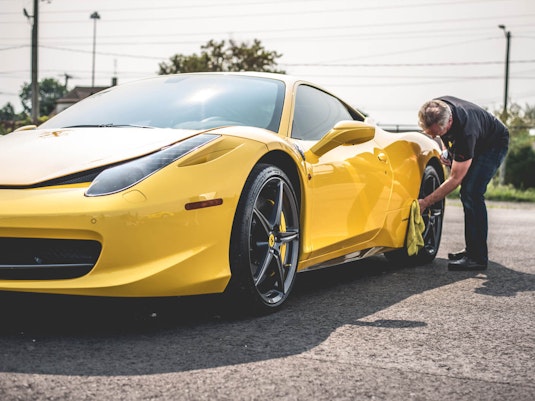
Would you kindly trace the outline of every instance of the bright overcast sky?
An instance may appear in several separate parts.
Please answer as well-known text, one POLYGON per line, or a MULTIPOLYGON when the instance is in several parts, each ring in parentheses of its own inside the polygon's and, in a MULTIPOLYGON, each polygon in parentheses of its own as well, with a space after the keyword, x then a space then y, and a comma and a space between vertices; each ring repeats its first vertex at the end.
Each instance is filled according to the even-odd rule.
MULTIPOLYGON (((430 98, 447 94, 469 99, 493 111, 503 108, 506 42, 504 31, 497 27, 502 23, 511 34, 509 100, 522 105, 535 105, 535 0, 182 0, 85 0, 39 0, 39 80, 50 77, 62 82, 69 76, 68 87, 91 85, 94 20, 89 17, 96 10, 101 17, 96 22, 96 53, 95 86, 109 85, 114 75, 121 83, 157 74, 159 63, 178 53, 186 55, 200 52, 200 46, 211 39, 245 41, 260 40, 265 48, 282 54, 277 64, 288 73, 315 82, 372 115, 380 123, 415 124, 418 106, 430 98)), ((0 108, 10 101, 20 111, 19 91, 24 82, 31 82, 31 24, 23 13, 23 9, 33 16, 33 0, 0 0, 0 108)))

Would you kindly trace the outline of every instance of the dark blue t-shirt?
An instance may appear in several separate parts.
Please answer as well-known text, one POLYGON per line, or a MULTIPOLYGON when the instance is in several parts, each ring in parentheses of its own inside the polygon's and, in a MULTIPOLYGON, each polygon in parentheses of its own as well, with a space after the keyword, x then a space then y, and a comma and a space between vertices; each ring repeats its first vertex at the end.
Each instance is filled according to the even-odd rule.
POLYGON ((471 159, 487 150, 495 148, 499 148, 508 146, 509 140, 509 133, 504 124, 488 111, 473 103, 450 96, 444 96, 436 99, 446 102, 451 108, 453 120, 452 125, 448 132, 440 137, 443 142, 453 156, 454 160, 462 162, 471 159))

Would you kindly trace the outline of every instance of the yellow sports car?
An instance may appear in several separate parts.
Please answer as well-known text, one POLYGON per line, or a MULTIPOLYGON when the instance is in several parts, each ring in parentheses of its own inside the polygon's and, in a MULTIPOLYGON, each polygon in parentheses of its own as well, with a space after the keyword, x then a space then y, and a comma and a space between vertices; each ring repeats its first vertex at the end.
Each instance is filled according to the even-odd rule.
POLYGON ((107 89, 65 110, 38 127, 27 127, 0 137, 0 290, 118 297, 181 296, 222 292, 239 307, 261 313, 278 309, 289 296, 297 273, 384 253, 390 260, 426 264, 434 259, 440 243, 444 206, 443 201, 424 211, 424 245, 415 256, 407 252, 407 237, 412 201, 433 191, 444 179, 445 172, 439 160, 440 147, 423 133, 390 133, 366 122, 364 114, 316 85, 286 75, 259 73, 199 73, 161 76, 107 89))

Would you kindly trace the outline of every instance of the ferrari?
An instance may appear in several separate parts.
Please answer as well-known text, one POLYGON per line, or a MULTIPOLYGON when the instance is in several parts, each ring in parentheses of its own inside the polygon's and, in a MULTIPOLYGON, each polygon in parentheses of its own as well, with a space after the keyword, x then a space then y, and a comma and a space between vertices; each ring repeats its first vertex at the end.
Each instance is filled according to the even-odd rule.
POLYGON ((245 73, 197 73, 160 76, 108 88, 66 109, 39 126, 27 126, 0 137, 0 291, 7 291, 113 297, 158 297, 221 294, 236 307, 262 314, 279 309, 288 299, 298 273, 383 254, 393 263, 428 264, 435 258, 440 244, 444 211, 444 201, 421 211, 424 223, 423 246, 415 255, 407 252, 407 239, 413 201, 430 193, 442 183, 447 173, 440 162, 440 147, 422 132, 391 133, 370 122, 363 112, 315 84, 283 74, 245 73))

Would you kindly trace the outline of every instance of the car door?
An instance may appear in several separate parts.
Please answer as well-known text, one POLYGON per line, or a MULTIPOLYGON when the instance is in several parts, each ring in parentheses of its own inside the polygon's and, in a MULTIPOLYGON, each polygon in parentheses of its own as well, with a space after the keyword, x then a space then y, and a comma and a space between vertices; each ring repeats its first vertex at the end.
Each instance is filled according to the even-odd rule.
MULTIPOLYGON (((332 253, 339 255, 345 249, 349 251, 372 239, 383 226, 389 205, 392 186, 392 173, 387 155, 373 139, 364 143, 338 146, 331 150, 309 165, 308 197, 304 212, 304 228, 302 243, 304 253, 310 258, 332 253)), ((355 120, 355 115, 340 101, 332 95, 310 86, 302 85, 297 89, 292 130, 292 138, 296 139, 302 148, 309 149, 341 120, 355 120)))

